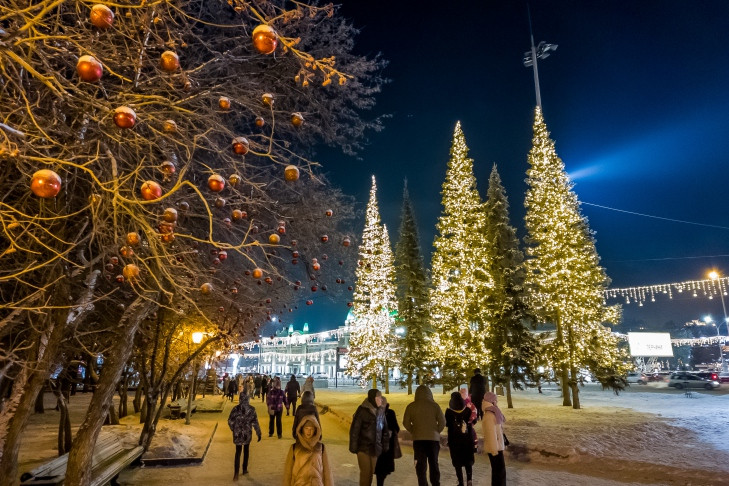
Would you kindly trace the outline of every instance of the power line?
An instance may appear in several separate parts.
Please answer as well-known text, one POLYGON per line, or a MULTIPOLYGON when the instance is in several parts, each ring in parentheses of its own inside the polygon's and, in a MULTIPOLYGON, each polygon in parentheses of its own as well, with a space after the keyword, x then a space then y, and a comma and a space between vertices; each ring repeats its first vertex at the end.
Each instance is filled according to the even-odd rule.
POLYGON ((585 202, 581 202, 581 204, 601 208, 632 215, 645 217, 662 220, 666 221, 699 226, 708 227, 712 228, 719 229, 729 230, 729 227, 725 226, 708 224, 688 221, 652 215, 625 210, 619 209, 597 204, 585 202))

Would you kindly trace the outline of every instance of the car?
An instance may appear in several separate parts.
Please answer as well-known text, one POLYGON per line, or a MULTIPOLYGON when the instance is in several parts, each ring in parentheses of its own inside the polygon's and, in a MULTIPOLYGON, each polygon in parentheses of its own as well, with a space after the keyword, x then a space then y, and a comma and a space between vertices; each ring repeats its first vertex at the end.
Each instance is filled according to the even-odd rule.
POLYGON ((720 385, 719 381, 706 379, 701 377, 696 374, 687 372, 679 372, 671 374, 668 384, 669 387, 675 387, 676 389, 691 388, 704 388, 708 390, 712 390, 718 388, 720 385))
POLYGON ((719 377, 718 372, 714 371, 696 371, 692 373, 704 379, 715 381, 719 381, 719 377))
POLYGON ((325 380, 329 378, 329 377, 326 373, 316 372, 318 373, 313 373, 311 376, 316 380, 325 380))
POLYGON ((648 382, 648 378, 644 373, 638 372, 632 372, 627 374, 627 382, 630 383, 645 384, 648 382))
POLYGON ((721 383, 729 383, 729 372, 720 372, 718 376, 718 381, 721 383))

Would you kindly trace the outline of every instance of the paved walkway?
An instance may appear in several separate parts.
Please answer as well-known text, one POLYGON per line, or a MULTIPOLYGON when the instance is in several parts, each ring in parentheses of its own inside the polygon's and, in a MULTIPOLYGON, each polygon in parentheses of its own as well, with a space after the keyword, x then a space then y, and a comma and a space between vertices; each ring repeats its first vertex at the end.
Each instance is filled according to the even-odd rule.
MULTIPOLYGON (((206 457, 201 465, 176 467, 135 468, 126 470, 120 475, 119 482, 123 485, 209 485, 232 484, 263 486, 281 485, 283 467, 288 449, 292 442, 291 433, 293 417, 283 415, 283 439, 268 438, 268 417, 265 406, 258 400, 254 401, 263 431, 263 439, 260 443, 253 442, 250 448, 249 475, 241 476, 237 483, 232 481, 234 452, 231 433, 226 421, 233 404, 227 402, 222 414, 195 414, 192 420, 218 422, 219 426, 206 457)), ((348 452, 348 424, 332 413, 323 413, 321 417, 325 443, 333 469, 334 484, 338 486, 358 486, 358 470, 355 456, 348 452)), ((507 461, 508 485, 563 486, 611 486, 634 484, 572 474, 556 470, 545 470, 543 465, 537 466, 511 462, 507 461)), ((396 461, 396 471, 387 478, 386 485, 416 486, 412 448, 403 445, 403 457, 396 461)), ((490 468, 488 458, 477 454, 474 469, 474 486, 485 486, 490 484, 490 468)), ((447 449, 442 451, 440 456, 441 484, 445 486, 455 486, 457 482, 447 449)))

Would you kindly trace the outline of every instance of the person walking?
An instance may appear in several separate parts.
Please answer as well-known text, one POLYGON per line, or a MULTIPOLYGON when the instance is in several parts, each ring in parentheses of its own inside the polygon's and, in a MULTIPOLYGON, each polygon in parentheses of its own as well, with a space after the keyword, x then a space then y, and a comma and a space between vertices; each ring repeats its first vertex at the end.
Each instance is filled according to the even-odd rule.
POLYGON ((301 396, 301 405, 296 410, 294 416, 294 420, 292 428, 292 435, 295 440, 297 436, 297 429, 303 417, 310 415, 315 416, 321 429, 321 425, 317 408, 314 402, 313 396, 310 391, 304 391, 301 396))
POLYGON ((380 400, 385 411, 385 420, 390 433, 389 444, 388 450, 383 452, 378 458, 375 467, 375 473, 377 482, 377 486, 384 486, 386 476, 395 471, 395 459, 402 456, 400 451, 398 435, 400 430, 395 413, 390 407, 384 395, 380 400))
POLYGON ((389 431, 385 417, 385 411, 382 406, 382 393, 377 389, 370 389, 366 398, 355 412, 350 429, 349 452, 356 454, 360 473, 359 486, 371 486, 377 459, 389 446, 389 431))
POLYGON ((497 405, 497 396, 494 392, 489 392, 484 395, 482 428, 483 434, 483 450, 488 453, 492 471, 492 486, 506 486, 506 471, 503 451, 505 447, 503 425, 505 422, 505 417, 497 405))
POLYGON ((254 378, 254 383, 255 389, 254 393, 253 398, 259 397, 261 393, 262 380, 262 376, 261 375, 257 373, 254 378))
POLYGON ((483 417, 482 404, 483 398, 488 388, 488 384, 485 377, 481 373, 481 369, 477 368, 474 371, 474 375, 471 379, 469 392, 473 403, 477 410, 479 420, 483 417))
POLYGON ((267 393, 270 386, 270 380, 268 376, 267 375, 263 375, 261 385, 261 394, 262 402, 266 402, 267 393))
POLYGON ((458 486, 464 486, 463 470, 465 467, 466 475, 466 486, 472 486, 472 467, 474 463, 474 459, 473 436, 472 437, 473 426, 471 418, 472 411, 466 405, 460 392, 452 392, 448 408, 445 413, 445 418, 447 430, 448 444, 452 464, 455 469, 458 482, 458 486))
POLYGON ((475 425, 478 420, 478 413, 476 408, 474 404, 472 403, 468 394, 468 387, 466 384, 462 384, 459 389, 460 394, 464 401, 465 405, 471 412, 470 420, 472 427, 471 426, 474 454, 478 449, 478 439, 477 434, 475 429, 475 425))
POLYGON ((301 392, 301 388, 294 374, 292 374, 289 381, 286 386, 285 390, 286 398, 286 415, 289 415, 290 406, 293 406, 292 414, 296 414, 296 406, 298 398, 301 392))
POLYGON ((286 401, 285 393, 281 388, 281 381, 279 377, 275 377, 273 381, 273 387, 268 391, 267 404, 270 419, 269 422, 269 437, 272 437, 274 432, 274 422, 275 422, 278 439, 282 439, 282 414, 284 405, 286 401))
POLYGON ((234 379, 231 379, 228 385, 228 388, 227 393, 228 397, 231 401, 235 398, 234 397, 238 395, 238 383, 237 379, 233 378, 234 379))
POLYGON ((320 424, 314 415, 305 415, 301 420, 295 433, 296 441, 289 449, 284 468, 283 486, 334 486, 330 465, 324 444, 320 442, 321 432, 320 424))
POLYGON ((314 379, 311 375, 306 378, 306 379, 304 384, 302 388, 302 393, 306 391, 310 391, 312 393, 312 397, 315 398, 314 379))
POLYGON ((261 432, 255 408, 249 404, 249 396, 245 393, 239 394, 239 404, 232 409, 228 419, 228 424, 233 433, 233 441, 236 447, 234 463, 235 469, 233 480, 237 480, 239 476, 241 451, 243 451, 243 457, 242 472, 245 476, 248 472, 249 448, 252 437, 252 430, 255 430, 259 441, 261 440, 261 432))
POLYGON ((412 435, 416 474, 418 479, 418 486, 428 486, 428 481, 425 475, 429 467, 429 478, 432 486, 440 486, 440 474, 438 462, 438 458, 440 447, 440 432, 445 428, 445 420, 443 412, 434 400, 430 389, 425 385, 419 385, 415 392, 414 401, 406 407, 403 418, 403 425, 412 435))
POLYGON ((224 398, 227 398, 228 394, 228 387, 230 380, 230 379, 227 373, 224 376, 222 386, 222 391, 224 398))

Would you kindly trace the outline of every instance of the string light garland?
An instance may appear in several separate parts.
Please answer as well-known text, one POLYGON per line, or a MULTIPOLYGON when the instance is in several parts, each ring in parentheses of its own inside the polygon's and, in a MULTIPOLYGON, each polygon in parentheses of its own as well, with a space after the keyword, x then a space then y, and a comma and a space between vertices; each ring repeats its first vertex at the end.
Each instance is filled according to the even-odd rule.
POLYGON ((696 298, 700 297, 707 298, 710 300, 717 296, 727 296, 727 289, 729 286, 729 277, 720 277, 720 278, 661 284, 611 289, 605 290, 605 299, 614 299, 621 298, 624 304, 638 303, 639 306, 643 306, 646 301, 655 302, 657 296, 662 296, 667 295, 669 299, 673 299, 674 294, 682 294, 685 292, 696 298))

